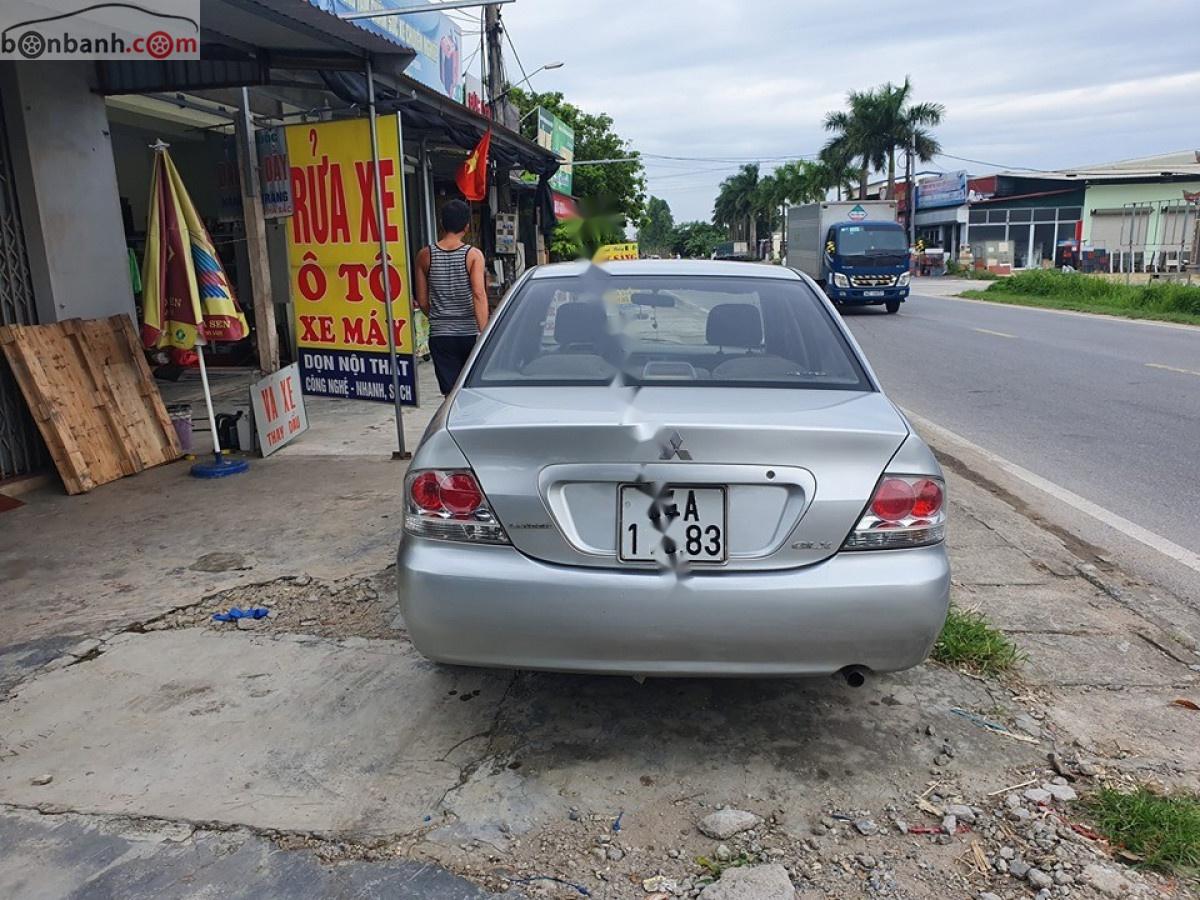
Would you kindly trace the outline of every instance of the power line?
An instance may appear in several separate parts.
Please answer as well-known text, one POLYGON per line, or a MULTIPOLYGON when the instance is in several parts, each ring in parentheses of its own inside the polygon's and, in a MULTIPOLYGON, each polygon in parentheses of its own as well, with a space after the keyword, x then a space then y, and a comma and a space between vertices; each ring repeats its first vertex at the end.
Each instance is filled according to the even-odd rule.
POLYGON ((1053 170, 1039 169, 1021 166, 1012 166, 958 156, 942 152, 936 154, 936 156, 943 157, 969 163, 1001 169, 1025 171, 1035 173, 1047 173, 1053 170))
MULTIPOLYGON (((507 29, 501 26, 502 30, 523 77, 523 83, 528 84, 529 78, 524 68, 514 44, 507 29)), ((532 90, 531 84, 529 89, 532 90)))

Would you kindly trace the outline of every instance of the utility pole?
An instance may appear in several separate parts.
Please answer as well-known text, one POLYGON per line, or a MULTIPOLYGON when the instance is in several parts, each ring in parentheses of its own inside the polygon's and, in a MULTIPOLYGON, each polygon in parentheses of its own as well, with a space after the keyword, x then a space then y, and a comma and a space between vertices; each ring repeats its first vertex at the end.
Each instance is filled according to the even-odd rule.
POLYGON ((507 117, 503 114, 508 101, 500 95, 504 93, 505 79, 502 51, 502 28, 499 5, 489 4, 484 7, 485 21, 484 33, 487 67, 487 91, 489 104, 493 110, 493 117, 507 126, 507 117))
POLYGON ((911 247, 915 245, 916 190, 913 181, 913 172, 915 148, 915 134, 913 134, 906 148, 906 205, 908 240, 911 247))
POLYGON ((241 92, 241 105, 234 123, 236 150, 243 207, 250 274, 250 283, 255 320, 259 368, 265 375, 279 370, 279 345, 276 323, 258 166, 258 156, 248 92, 244 87, 241 92))

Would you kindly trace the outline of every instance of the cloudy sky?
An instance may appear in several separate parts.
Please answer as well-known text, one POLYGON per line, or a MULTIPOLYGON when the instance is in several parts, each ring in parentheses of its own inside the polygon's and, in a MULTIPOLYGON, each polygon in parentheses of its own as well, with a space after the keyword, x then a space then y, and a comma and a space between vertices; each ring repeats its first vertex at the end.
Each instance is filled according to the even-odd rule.
MULTIPOLYGON (((948 113, 937 134, 946 153, 1009 166, 1075 166, 1200 147, 1200 23, 1195 0, 1098 0, 1084 4, 1038 0, 930 5, 859 0, 644 0, 635 4, 601 0, 518 0, 502 8, 504 21, 527 72, 550 60, 564 60, 565 68, 539 73, 531 82, 538 90, 559 90, 584 110, 609 112, 619 133, 645 154, 711 158, 697 161, 647 160, 649 191, 668 200, 677 221, 709 217, 717 184, 743 160, 763 160, 816 154, 825 138, 820 122, 826 111, 841 107, 846 92, 912 76, 917 99, 943 103, 948 113)), ((982 173, 997 168, 942 158, 932 168, 982 173)), ((510 54, 507 59, 511 81, 522 77, 510 54)))

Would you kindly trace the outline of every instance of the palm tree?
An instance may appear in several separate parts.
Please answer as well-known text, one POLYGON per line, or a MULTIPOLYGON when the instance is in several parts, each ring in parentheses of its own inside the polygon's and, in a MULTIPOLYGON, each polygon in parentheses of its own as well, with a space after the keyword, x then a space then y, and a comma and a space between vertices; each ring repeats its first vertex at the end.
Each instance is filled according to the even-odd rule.
POLYGON ((843 197, 843 190, 849 198, 854 180, 857 174, 850 155, 841 147, 827 146, 820 154, 817 174, 814 177, 815 183, 822 185, 823 191, 820 199, 825 196, 824 191, 836 188, 836 199, 840 201, 843 197))
POLYGON ((859 160, 859 199, 865 198, 869 173, 872 169, 881 170, 888 157, 888 148, 880 127, 882 106, 881 96, 875 91, 850 91, 847 96, 847 109, 827 113, 824 122, 825 129, 832 134, 823 151, 827 154, 859 160))
POLYGON ((746 164, 736 173, 723 180, 714 204, 713 220, 715 224, 733 228, 748 222, 748 238, 750 244, 756 246, 757 240, 757 225, 758 201, 762 198, 756 197, 759 181, 759 166, 755 164, 746 164))
POLYGON ((886 146, 888 173, 887 198, 894 199, 896 149, 912 147, 916 158, 925 163, 940 152, 940 145, 926 128, 940 124, 945 112, 944 106, 936 103, 908 104, 912 94, 910 79, 907 75, 902 85, 896 86, 889 82, 875 92, 876 100, 874 106, 875 118, 874 127, 878 129, 878 136, 886 146))
POLYGON ((828 174, 821 164, 803 160, 781 164, 772 175, 778 183, 778 198, 780 203, 795 204, 804 203, 824 199, 829 188, 828 174))

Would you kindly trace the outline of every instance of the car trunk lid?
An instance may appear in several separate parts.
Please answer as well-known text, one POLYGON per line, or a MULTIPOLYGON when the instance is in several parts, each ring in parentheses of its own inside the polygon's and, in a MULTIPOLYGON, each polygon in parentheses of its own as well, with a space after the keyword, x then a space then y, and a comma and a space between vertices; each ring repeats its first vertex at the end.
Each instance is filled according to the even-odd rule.
POLYGON ((472 466, 489 501, 517 549, 534 558, 557 564, 603 567, 630 566, 618 559, 619 487, 633 483, 725 487, 727 509, 725 569, 793 567, 815 563, 835 553, 860 516, 882 471, 908 433, 903 420, 882 394, 872 392, 779 388, 644 387, 640 389, 525 386, 461 390, 448 416, 448 429, 472 466))

